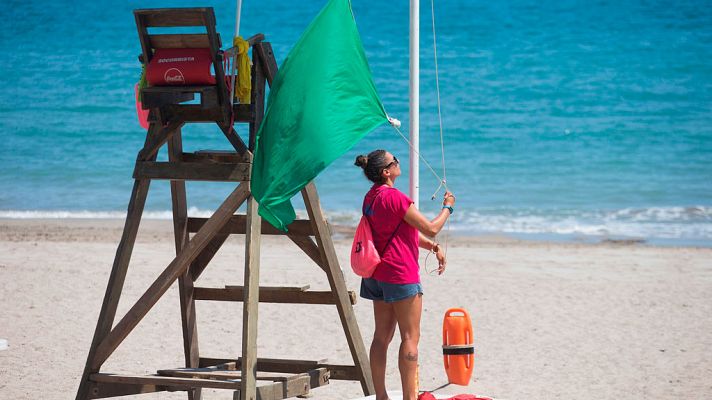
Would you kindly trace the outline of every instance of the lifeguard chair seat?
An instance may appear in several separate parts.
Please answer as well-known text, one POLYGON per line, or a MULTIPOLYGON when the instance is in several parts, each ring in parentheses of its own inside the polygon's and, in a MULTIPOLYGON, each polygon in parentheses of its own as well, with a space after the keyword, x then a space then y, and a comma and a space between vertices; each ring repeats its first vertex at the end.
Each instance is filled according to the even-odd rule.
POLYGON ((149 84, 152 79, 154 84, 144 88, 141 93, 143 108, 150 109, 168 106, 174 111, 206 114, 210 114, 216 121, 229 121, 232 110, 232 103, 229 98, 223 65, 223 54, 219 35, 216 31, 216 25, 213 7, 199 8, 141 9, 134 11, 142 52, 139 58, 148 70, 149 84), (204 29, 205 33, 149 33, 149 29, 175 28, 196 27, 204 29), (176 71, 170 64, 187 60, 191 60, 198 70, 189 71, 176 71), (196 94, 200 96, 200 104, 181 104, 195 99, 196 94), (209 73, 210 64, 214 72, 214 77, 209 73))

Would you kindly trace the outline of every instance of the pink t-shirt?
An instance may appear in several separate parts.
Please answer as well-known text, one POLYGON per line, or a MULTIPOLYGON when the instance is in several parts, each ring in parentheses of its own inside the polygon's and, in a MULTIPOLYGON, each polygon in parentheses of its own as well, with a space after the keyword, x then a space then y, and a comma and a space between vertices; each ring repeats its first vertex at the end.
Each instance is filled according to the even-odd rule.
POLYGON ((418 249, 419 235, 416 229, 403 220, 407 210, 413 202, 410 198, 397 189, 382 185, 375 184, 366 194, 362 208, 369 221, 373 231, 374 244, 379 252, 382 261, 377 267, 372 278, 378 281, 397 284, 411 284, 420 282, 418 259, 418 249), (372 211, 367 209, 373 201, 372 211), (386 246, 392 235, 391 242, 386 246), (373 203, 376 194, 378 196, 373 203))

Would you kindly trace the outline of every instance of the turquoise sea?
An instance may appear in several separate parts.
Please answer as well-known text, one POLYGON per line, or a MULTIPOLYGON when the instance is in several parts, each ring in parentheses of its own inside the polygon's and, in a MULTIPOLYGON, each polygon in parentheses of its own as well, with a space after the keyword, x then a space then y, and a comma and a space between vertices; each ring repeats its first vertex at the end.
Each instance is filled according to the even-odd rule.
MULTIPOLYGON (((712 8, 707 1, 514 1, 500 2, 440 0, 435 3, 447 181, 458 198, 451 233, 502 233, 516 236, 570 240, 639 239, 662 244, 712 246, 712 8)), ((136 121, 132 89, 140 74, 139 47, 132 9, 172 6, 214 6, 223 41, 228 43, 234 29, 235 1, 8 1, 1 8, 0 46, 0 217, 122 217, 130 196, 134 159, 146 135, 136 121)), ((353 9, 379 93, 389 113, 408 124, 408 1, 353 0, 353 9)), ((356 223, 361 197, 369 185, 352 162, 357 154, 384 147, 406 161, 408 147, 390 127, 383 126, 330 166, 317 180, 323 206, 334 223, 356 223)), ((325 1, 244 0, 242 34, 265 33, 280 61, 325 1)), ((421 153, 442 173, 436 104, 430 2, 421 0, 421 153)), ((190 214, 207 215, 231 189, 229 184, 188 184, 190 214)), ((185 128, 185 143, 188 150, 230 148, 216 127, 202 125, 185 128)), ((147 205, 149 217, 169 218, 170 198, 167 182, 154 182, 147 205)), ((421 171, 421 210, 434 214, 439 203, 428 200, 438 183, 424 166, 421 171)), ((397 185, 407 192, 407 167, 397 185)))

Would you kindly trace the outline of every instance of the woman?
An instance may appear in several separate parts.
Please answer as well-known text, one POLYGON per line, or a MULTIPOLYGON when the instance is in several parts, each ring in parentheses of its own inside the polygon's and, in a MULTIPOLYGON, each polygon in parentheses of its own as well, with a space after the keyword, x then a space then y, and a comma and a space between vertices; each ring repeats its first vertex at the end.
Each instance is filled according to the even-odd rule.
POLYGON ((376 150, 365 156, 359 155, 354 165, 362 167, 367 178, 374 183, 364 199, 362 210, 370 222, 373 232, 373 240, 382 260, 371 278, 362 279, 360 296, 374 301, 375 332, 370 349, 370 362, 376 394, 376 400, 388 400, 385 383, 387 351, 397 325, 400 331, 399 366, 404 400, 415 400, 417 396, 417 384, 416 380, 422 304, 422 288, 420 282, 418 260, 418 247, 435 252, 438 262, 438 273, 442 275, 446 266, 446 259, 442 247, 427 237, 434 237, 442 228, 453 211, 455 198, 449 191, 445 194, 442 210, 431 222, 418 211, 411 199, 394 187, 395 180, 401 173, 398 159, 384 150, 376 150))

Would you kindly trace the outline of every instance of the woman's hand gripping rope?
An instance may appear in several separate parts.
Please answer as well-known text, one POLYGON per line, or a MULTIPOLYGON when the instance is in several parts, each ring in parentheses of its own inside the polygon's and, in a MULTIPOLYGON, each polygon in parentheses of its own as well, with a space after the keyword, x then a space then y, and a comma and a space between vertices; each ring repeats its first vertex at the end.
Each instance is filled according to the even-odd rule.
MULTIPOLYGON (((439 243, 434 243, 431 250, 426 257, 425 262, 425 268, 427 273, 432 274, 433 275, 436 271, 438 275, 442 275, 446 268, 447 264, 446 252, 444 248, 439 243), (438 268, 433 270, 428 270, 427 265, 427 261, 430 254, 435 254, 438 261, 438 268)), ((456 198, 451 192, 447 191, 444 195, 443 202, 443 206, 447 206, 451 207, 455 205, 456 198)))

